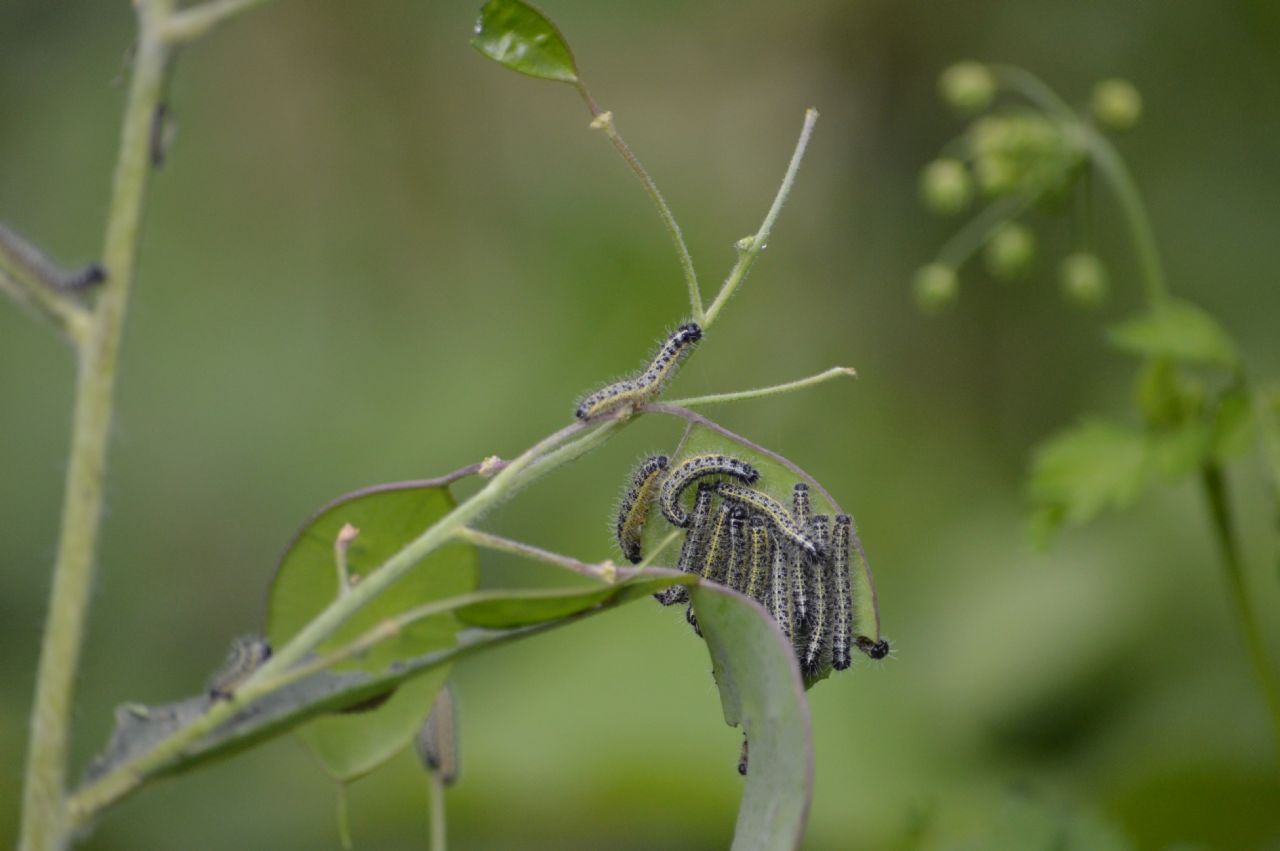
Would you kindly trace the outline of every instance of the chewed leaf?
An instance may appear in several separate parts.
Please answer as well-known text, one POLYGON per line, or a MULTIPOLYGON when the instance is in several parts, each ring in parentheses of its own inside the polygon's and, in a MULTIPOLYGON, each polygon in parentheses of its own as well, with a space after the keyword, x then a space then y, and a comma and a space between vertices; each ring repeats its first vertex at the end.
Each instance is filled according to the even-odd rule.
POLYGON ((543 14, 533 6, 520 0, 489 0, 482 8, 471 43, 481 53, 515 71, 538 78, 574 83, 579 79, 576 64, 569 48, 558 28, 543 14))
POLYGON ((1056 435, 1041 444, 1036 450, 1031 473, 1031 496, 1037 504, 1052 511, 1059 524, 1072 525, 1083 523, 1105 509, 1124 507, 1131 503, 1149 479, 1148 447, 1142 432, 1102 420, 1089 420, 1056 435))
POLYGON ((809 711, 797 662, 790 645, 766 611, 749 598, 720 586, 708 585, 691 589, 691 596, 710 654, 727 724, 743 727, 749 746, 746 780, 732 844, 733 851, 776 851, 800 848, 807 819, 813 784, 813 754, 809 711))
POLYGON ((1214 318, 1202 309, 1186 301, 1170 300, 1157 307, 1114 326, 1109 333, 1109 340, 1120 349, 1149 358, 1165 358, 1187 364, 1232 368, 1238 364, 1238 353, 1230 336, 1214 318))
MULTIPOLYGON (((372 488, 339 498, 324 508, 301 529, 281 561, 270 590, 266 636, 273 646, 280 647, 336 599, 340 591, 334 541, 347 524, 359 531, 346 547, 346 569, 353 582, 365 577, 448 512, 455 504, 447 489, 406 483, 372 488)), ((396 692, 363 713, 317 720, 299 732, 329 773, 343 781, 368 773, 408 745, 449 672, 445 667, 396 692)), ((350 618, 337 633, 316 650, 321 653, 345 645, 383 621, 430 601, 458 596, 475 588, 479 563, 473 546, 454 542, 432 553, 378 598, 350 618)), ((406 659, 454 646, 459 623, 450 612, 412 623, 347 666, 377 672, 406 659)))

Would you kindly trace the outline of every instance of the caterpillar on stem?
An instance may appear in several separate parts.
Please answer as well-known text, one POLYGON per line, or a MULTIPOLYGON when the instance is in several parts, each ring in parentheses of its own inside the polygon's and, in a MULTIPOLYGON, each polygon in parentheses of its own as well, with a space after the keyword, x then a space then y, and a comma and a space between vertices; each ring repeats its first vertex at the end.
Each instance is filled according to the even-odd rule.
POLYGON ((644 371, 637 376, 608 385, 590 394, 582 400, 576 410, 577 419, 587 421, 625 408, 631 410, 654 399, 660 394, 683 361, 702 337, 702 328, 696 323, 691 322, 680 326, 662 345, 644 371))

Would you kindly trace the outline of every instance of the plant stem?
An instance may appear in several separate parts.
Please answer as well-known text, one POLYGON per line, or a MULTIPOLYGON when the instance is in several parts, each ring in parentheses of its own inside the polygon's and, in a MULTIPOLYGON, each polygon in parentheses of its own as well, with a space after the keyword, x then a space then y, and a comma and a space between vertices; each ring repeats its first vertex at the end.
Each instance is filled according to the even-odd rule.
POLYGON ((953 269, 957 269, 961 266, 988 241, 997 227, 1001 224, 1019 215, 1033 203, 1037 196, 1033 195, 1021 195, 1001 199, 990 204, 951 237, 937 253, 938 261, 953 269))
POLYGON ((700 289, 692 259, 684 239, 682 231, 663 195, 645 168, 618 131, 614 122, 612 112, 601 110, 580 79, 575 85, 593 117, 592 128, 602 130, 626 163, 641 182, 658 211, 659 215, 668 231, 676 250, 687 287, 693 320, 702 325, 705 319, 700 289))
POLYGON ((446 833, 445 785, 441 772, 434 770, 427 771, 429 783, 430 828, 430 851, 447 851, 446 833))
POLYGON ((353 845, 350 823, 349 800, 346 782, 339 782, 337 787, 336 800, 336 813, 337 827, 340 844, 343 851, 352 851, 353 845))
POLYGON ((199 5, 186 8, 169 15, 161 32, 162 37, 169 43, 175 45, 191 41, 203 35, 219 24, 234 16, 266 2, 268 0, 210 0, 199 5))
POLYGON ((617 567, 607 568, 603 565, 593 565, 522 542, 495 535, 468 527, 464 527, 457 532, 456 537, 460 540, 473 545, 496 551, 503 552, 554 565, 594 579, 607 579, 612 576, 616 579, 617 567))
POLYGON ((1220 552, 1222 569, 1257 679, 1264 693, 1268 708, 1273 735, 1273 744, 1280 755, 1280 682, 1270 664, 1266 645, 1249 600, 1239 550, 1234 531, 1231 506, 1224 473, 1216 463, 1211 463, 1202 468, 1201 483, 1207 502, 1220 552))
POLYGON ((774 224, 792 188, 819 115, 816 109, 811 108, 806 111, 801 133, 787 170, 773 202, 759 230, 746 241, 745 247, 740 247, 738 259, 706 313, 705 328, 710 326, 746 276, 759 253, 766 247, 774 224))
POLYGON ((148 158, 153 116, 161 100, 169 50, 158 36, 158 28, 172 7, 172 0, 147 0, 138 5, 140 37, 125 111, 102 256, 108 275, 78 350, 78 372, 60 538, 37 676, 26 771, 20 848, 24 851, 56 851, 68 843, 63 803, 73 691, 82 647, 94 570, 117 361, 131 287, 136 271, 140 224, 150 166, 148 158))
POLYGON ((87 332, 91 314, 72 291, 87 284, 102 281, 102 269, 95 264, 85 269, 72 272, 62 269, 35 246, 15 231, 0 222, 0 289, 19 303, 52 323, 72 344, 79 344, 87 332))
POLYGON ((1078 126, 1091 157, 1114 191, 1128 225, 1138 259, 1147 301, 1154 308, 1168 300, 1169 295, 1165 277, 1149 216, 1135 181, 1125 163, 1109 140, 1090 125, 1080 122, 1078 126))
POLYGON ((833 367, 821 373, 786 383, 748 390, 666 401, 668 405, 688 408, 703 405, 719 404, 775 396, 817 385, 844 376, 857 377, 857 371, 850 367, 833 367))

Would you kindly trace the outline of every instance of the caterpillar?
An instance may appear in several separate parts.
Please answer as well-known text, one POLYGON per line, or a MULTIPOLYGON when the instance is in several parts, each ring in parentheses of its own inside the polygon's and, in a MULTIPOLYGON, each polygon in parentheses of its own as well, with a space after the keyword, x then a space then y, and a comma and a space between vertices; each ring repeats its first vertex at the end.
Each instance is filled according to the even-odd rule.
POLYGON ((590 394, 581 401, 576 411, 577 418, 584 421, 625 408, 633 409, 658 396, 681 363, 689 354, 702 336, 702 330, 698 324, 690 322, 680 326, 661 346, 647 367, 640 375, 611 384, 590 394))
POLYGON ((661 475, 667 468, 669 460, 664 454, 646 458, 632 474, 631 483, 620 505, 617 521, 616 533, 619 546, 625 558, 635 565, 643 559, 641 538, 651 504, 656 493, 661 475))
POLYGON ((731 545, 731 520, 736 511, 736 507, 723 502, 711 524, 703 551, 700 575, 709 580, 726 585, 724 578, 730 561, 731 545))
POLYGON ((749 570, 746 583, 745 593, 767 608, 768 606, 769 571, 771 554, 767 520, 761 515, 755 514, 750 517, 749 538, 749 570))
MULTIPOLYGON (((802 552, 797 550, 792 564, 792 581, 793 609, 797 628, 803 627, 809 621, 809 589, 812 584, 811 571, 802 552)), ((793 487, 793 499, 792 518, 801 529, 809 528, 811 508, 808 485, 800 481, 793 487)))
MULTIPOLYGON (((829 662, 830 644, 829 592, 826 560, 816 560, 810 567, 807 579, 811 584, 812 607, 808 634, 802 664, 803 671, 809 676, 818 675, 829 662)), ((815 515, 811 521, 811 534, 822 549, 826 550, 829 519, 826 515, 815 515)))
MULTIPOLYGON (((677 568, 687 573, 698 573, 703 551, 703 540, 709 527, 713 490, 710 485, 699 485, 691 526, 685 537, 677 564, 677 568)), ((673 585, 654 595, 661 605, 673 605, 688 600, 687 586, 682 585, 673 585)))
POLYGON ((456 700, 452 686, 446 683, 439 693, 415 741, 415 748, 422 764, 428 771, 438 774, 444 786, 452 786, 458 778, 460 767, 458 741, 456 700))
POLYGON ((834 591, 833 646, 833 667, 837 670, 845 670, 851 666, 852 602, 849 569, 849 551, 852 521, 850 516, 841 514, 835 517, 831 550, 832 558, 834 591))
POLYGON ((789 587, 790 558, 785 548, 781 546, 774 546, 772 568, 770 573, 771 601, 770 613, 784 635, 790 640, 792 636, 790 625, 790 598, 789 587))
POLYGON ((758 480, 759 474, 752 466, 730 456, 718 454, 705 454, 691 457, 672 468, 663 481, 659 495, 659 504, 664 516, 672 525, 684 528, 690 525, 689 515, 685 513, 681 505, 681 497, 685 489, 697 479, 712 475, 724 475, 736 478, 748 485, 753 484, 758 480))
POLYGON ((233 696, 234 688, 238 685, 270 658, 273 649, 266 641, 257 637, 250 636, 235 639, 224 665, 210 679, 208 693, 211 700, 229 699, 233 696))
POLYGON ((766 516, 780 535, 812 558, 819 558, 821 554, 820 546, 796 522, 791 515, 781 504, 762 492, 730 482, 722 481, 716 485, 717 492, 726 499, 738 502, 766 516))
POLYGON ((739 506, 731 513, 729 523, 729 547, 727 567, 723 584, 737 591, 744 591, 747 572, 748 553, 747 522, 748 515, 745 509, 739 506))
POLYGON ((855 638, 854 642, 858 649, 872 659, 879 660, 884 658, 889 655, 891 649, 888 641, 882 638, 878 641, 865 636, 860 635, 855 638))

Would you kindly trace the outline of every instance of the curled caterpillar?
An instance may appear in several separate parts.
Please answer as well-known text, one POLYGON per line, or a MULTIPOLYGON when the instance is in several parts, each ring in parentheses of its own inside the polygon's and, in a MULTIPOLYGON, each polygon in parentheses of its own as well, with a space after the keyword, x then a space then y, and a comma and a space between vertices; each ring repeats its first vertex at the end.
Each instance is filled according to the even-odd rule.
POLYGON ((820 547, 807 532, 799 526, 788 511, 779 503, 763 492, 729 482, 722 481, 716 485, 717 492, 725 499, 741 503, 749 509, 764 515, 783 538, 793 546, 801 550, 811 558, 817 559, 822 555, 820 547))
POLYGON ((633 473, 631 483, 619 509, 616 532, 619 546, 625 558, 635 565, 643 559, 641 540, 650 507, 658 488, 662 473, 667 469, 669 460, 665 454, 646 458, 633 473))
POLYGON ((686 528, 690 525, 690 518, 681 505, 681 498, 686 488, 698 479, 713 475, 731 476, 749 485, 757 481, 760 475, 751 465, 730 456, 718 454, 705 454, 690 457, 670 470, 663 481, 659 494, 659 504, 665 518, 674 526, 686 528))
POLYGON ((702 330, 698 324, 690 322, 680 326, 662 345, 647 367, 640 375, 611 384, 590 394, 582 400, 576 411, 577 418, 585 421, 627 407, 633 409, 657 397, 702 336, 702 330))

